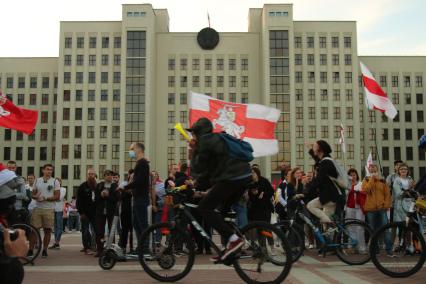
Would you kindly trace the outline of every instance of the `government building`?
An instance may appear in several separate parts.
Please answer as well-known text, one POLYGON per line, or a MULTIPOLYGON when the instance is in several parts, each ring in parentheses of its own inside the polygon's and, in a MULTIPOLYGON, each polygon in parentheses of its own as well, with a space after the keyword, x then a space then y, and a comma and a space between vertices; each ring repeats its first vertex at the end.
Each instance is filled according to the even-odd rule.
POLYGON ((93 166, 100 176, 105 169, 117 171, 122 175, 135 164, 128 158, 127 149, 132 142, 144 141, 152 169, 157 169, 164 178, 170 165, 187 159, 187 144, 174 129, 176 121, 188 125, 188 92, 193 91, 231 102, 256 103, 277 107, 282 113, 276 131, 280 149, 278 155, 258 160, 264 176, 275 178, 282 160, 310 171, 313 162, 306 149, 305 142, 324 138, 332 145, 333 155, 343 165, 362 170, 370 150, 376 160, 378 154, 385 175, 393 171, 393 161, 401 158, 411 167, 411 175, 416 179, 426 172, 425 154, 418 151, 417 140, 425 131, 424 77, 426 73, 426 56, 359 56, 357 50, 357 27, 355 21, 294 21, 292 4, 273 4, 249 10, 248 32, 217 32, 213 29, 204 29, 198 32, 169 32, 169 17, 166 9, 154 9, 150 4, 126 5, 122 5, 122 21, 78 22, 60 22, 59 58, 0 58, 0 88, 17 106, 39 110, 39 120, 35 132, 29 136, 6 129, 0 129, 0 161, 16 160, 20 175, 40 174, 40 167, 47 162, 55 165, 55 176, 62 177, 64 186, 74 190, 86 177, 86 170, 93 166), (368 111, 365 106, 359 68, 360 60, 367 65, 400 112, 393 122, 377 111, 368 111), (345 127, 346 153, 341 152, 339 137, 341 123, 345 127))

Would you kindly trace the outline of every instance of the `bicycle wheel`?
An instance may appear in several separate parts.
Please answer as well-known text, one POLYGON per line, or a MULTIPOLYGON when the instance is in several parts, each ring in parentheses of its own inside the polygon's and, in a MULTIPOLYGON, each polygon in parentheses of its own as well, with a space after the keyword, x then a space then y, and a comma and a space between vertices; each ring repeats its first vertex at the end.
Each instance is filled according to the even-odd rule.
POLYGON ((375 266, 383 273, 392 277, 407 277, 417 272, 424 265, 426 254, 426 244, 424 239, 417 229, 410 225, 406 226, 405 222, 399 222, 397 223, 391 223, 382 227, 373 235, 370 248, 370 252, 372 256, 372 260, 375 266))
POLYGON ((284 234, 284 236, 287 240, 290 246, 290 248, 292 252, 292 258, 293 262, 294 262, 298 261, 301 256, 302 256, 305 249, 305 240, 304 242, 305 235, 303 229, 297 224, 293 222, 287 220, 277 223, 273 225, 276 226, 282 230, 284 234))
POLYGON ((27 239, 28 245, 29 247, 30 245, 30 240, 32 239, 34 243, 33 253, 32 256, 28 256, 23 264, 33 263, 34 261, 39 255, 42 249, 43 243, 42 245, 42 240, 39 232, 36 228, 31 225, 27 224, 15 224, 11 226, 14 229, 20 229, 24 231, 27 239))
POLYGON ((357 220, 351 220, 345 222, 340 228, 338 225, 338 231, 333 242, 337 245, 336 249, 336 253, 339 259, 345 263, 351 265, 361 265, 367 263, 371 258, 368 248, 369 248, 369 241, 372 235, 372 230, 365 222, 357 220))
POLYGON ((139 252, 139 260, 144 270, 153 278, 159 281, 166 282, 174 282, 179 280, 186 276, 190 271, 194 263, 195 257, 195 253, 194 244, 187 232, 180 228, 168 223, 161 223, 150 226, 142 235, 140 242, 141 246, 146 248, 139 252))
POLYGON ((234 268, 241 279, 247 283, 282 283, 289 273, 292 265, 292 255, 289 244, 282 231, 275 226, 268 223, 267 222, 253 222, 241 229, 241 233, 245 238, 245 243, 240 254, 236 256, 233 264, 234 268))

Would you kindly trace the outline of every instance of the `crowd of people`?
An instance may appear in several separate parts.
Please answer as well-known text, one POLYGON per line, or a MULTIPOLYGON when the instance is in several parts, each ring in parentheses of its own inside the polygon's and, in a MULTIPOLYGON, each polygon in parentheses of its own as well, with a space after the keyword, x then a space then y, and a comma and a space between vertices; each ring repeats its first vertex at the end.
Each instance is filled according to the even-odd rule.
MULTIPOLYGON (((293 211, 295 201, 302 199, 308 210, 324 224, 332 223, 336 216, 366 221, 372 228, 377 229, 391 221, 404 221, 406 216, 402 201, 406 192, 416 189, 421 195, 426 195, 425 180, 416 183, 410 175, 408 164, 395 160, 395 171, 385 179, 381 174, 378 166, 374 164, 369 166, 367 175, 362 179, 355 168, 348 169, 347 174, 352 182, 343 191, 333 180, 339 177, 338 169, 331 157, 332 149, 326 141, 320 140, 309 146, 309 153, 313 159, 314 165, 306 171, 299 167, 292 167, 284 161, 280 164, 281 179, 276 186, 263 176, 259 165, 235 160, 226 155, 214 155, 226 150, 223 145, 218 149, 219 138, 213 135, 211 125, 205 122, 190 129, 195 137, 207 134, 210 140, 205 139, 201 142, 208 153, 199 152, 199 148, 193 148, 191 154, 199 158, 191 161, 191 170, 186 163, 169 166, 168 174, 163 181, 157 171, 150 171, 149 162, 144 156, 145 146, 141 143, 133 143, 129 150, 129 156, 137 161, 134 168, 129 170, 124 180, 120 180, 120 175, 107 169, 99 180, 94 168, 87 171, 87 179, 79 186, 76 196, 66 202, 66 189, 61 186, 61 179, 53 177, 54 166, 48 163, 42 167, 43 176, 36 178, 31 174, 25 179, 16 174, 16 163, 12 161, 0 165, 0 193, 2 200, 13 196, 14 204, 10 210, 21 213, 21 222, 29 221, 37 230, 43 228, 42 258, 48 256, 47 249, 60 249, 61 236, 67 224, 69 231, 81 229, 82 241, 82 253, 98 257, 102 254, 105 240, 115 215, 119 216, 119 245, 124 252, 134 252, 145 248, 137 242, 141 234, 150 224, 173 220, 173 211, 167 199, 166 189, 186 185, 196 189, 191 201, 199 205, 192 213, 207 233, 211 235, 214 229, 221 234, 225 249, 232 251, 240 247, 241 241, 213 209, 225 204, 236 213, 236 225, 242 227, 253 221, 275 222, 273 216, 285 221, 293 211), (208 175, 212 183, 201 177, 208 175), (226 165, 226 172, 217 165, 226 165), (55 238, 51 242, 52 232, 55 238)), ((196 242, 198 254, 212 254, 210 246, 196 230, 190 230, 196 242)), ((307 246, 311 249, 315 247, 313 232, 305 225, 307 246)), ((28 257, 33 254, 34 242, 30 235, 28 257)), ((388 256, 393 257, 389 238, 386 242, 388 256)), ((12 221, 4 219, 5 214, 2 207, 1 222, 3 226, 12 221)), ((408 253, 416 253, 416 247, 408 247, 408 253)), ((359 247, 360 253, 366 253, 367 247, 359 247)), ((364 232, 355 232, 363 239, 364 232)))

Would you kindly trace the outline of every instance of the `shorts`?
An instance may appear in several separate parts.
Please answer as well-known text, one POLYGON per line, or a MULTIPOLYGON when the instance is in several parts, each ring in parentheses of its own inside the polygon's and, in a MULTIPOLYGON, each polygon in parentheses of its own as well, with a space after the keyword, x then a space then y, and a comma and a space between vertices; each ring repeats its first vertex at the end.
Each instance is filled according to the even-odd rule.
POLYGON ((46 209, 34 208, 32 212, 31 220, 31 224, 38 229, 43 228, 48 229, 52 229, 54 226, 54 209, 46 209))

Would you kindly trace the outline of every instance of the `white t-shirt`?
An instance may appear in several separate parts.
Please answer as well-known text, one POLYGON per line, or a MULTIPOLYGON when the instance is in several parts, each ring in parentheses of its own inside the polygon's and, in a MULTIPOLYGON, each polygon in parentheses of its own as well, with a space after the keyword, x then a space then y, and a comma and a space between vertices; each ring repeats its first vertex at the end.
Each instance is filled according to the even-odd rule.
POLYGON ((60 196, 59 201, 55 202, 55 212, 62 212, 63 210, 64 204, 64 200, 66 193, 66 188, 64 187, 60 187, 60 196))
MULTIPOLYGON (((46 198, 44 199, 53 197, 56 190, 60 192, 60 186, 59 181, 55 180, 54 178, 50 178, 45 182, 42 176, 41 178, 37 178, 34 184, 33 189, 38 191, 38 196, 40 196, 46 198)), ((48 201, 44 200, 45 201, 36 201, 36 205, 35 208, 46 209, 55 209, 55 202, 48 201)))

